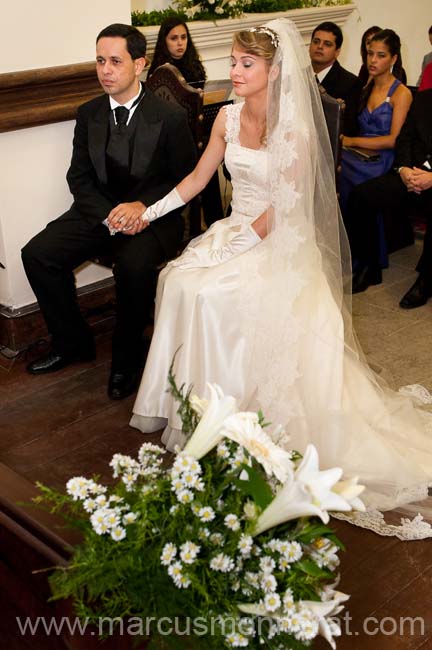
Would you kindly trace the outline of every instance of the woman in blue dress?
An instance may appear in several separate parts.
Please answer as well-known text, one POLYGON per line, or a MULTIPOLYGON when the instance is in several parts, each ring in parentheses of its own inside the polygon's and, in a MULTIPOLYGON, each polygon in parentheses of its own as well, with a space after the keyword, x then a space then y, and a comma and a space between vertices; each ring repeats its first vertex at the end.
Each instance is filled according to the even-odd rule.
POLYGON ((358 114, 358 127, 359 135, 354 137, 344 136, 343 147, 358 147, 376 151, 379 156, 379 160, 369 161, 361 158, 353 152, 344 150, 342 158, 341 203, 345 207, 347 197, 352 187, 360 183, 385 173, 392 167, 394 156, 394 148, 396 139, 404 122, 412 100, 411 92, 396 77, 397 71, 402 65, 400 51, 400 39, 393 30, 386 29, 375 34, 368 47, 367 60, 370 82, 364 87, 360 102, 358 114))
MULTIPOLYGON (((357 153, 344 149, 342 156, 342 167, 340 187, 340 203, 342 212, 345 216, 349 193, 354 186, 388 172, 393 164, 395 143, 412 101, 412 95, 408 88, 397 79, 399 70, 402 66, 399 37, 393 30, 384 29, 374 35, 368 46, 367 53, 367 64, 370 78, 361 95, 358 112, 358 135, 354 137, 344 136, 343 147, 365 148, 377 154, 376 161, 360 157, 357 153)), ((381 282, 381 269, 376 269, 376 279, 369 284, 377 284, 381 282)))

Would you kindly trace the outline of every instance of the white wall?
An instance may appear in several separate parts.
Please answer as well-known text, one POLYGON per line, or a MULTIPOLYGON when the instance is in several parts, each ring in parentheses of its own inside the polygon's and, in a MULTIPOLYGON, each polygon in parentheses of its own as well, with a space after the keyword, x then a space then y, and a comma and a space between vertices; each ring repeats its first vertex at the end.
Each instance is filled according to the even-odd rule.
POLYGON ((144 11, 149 12, 153 10, 161 10, 165 9, 174 3, 169 0, 131 0, 131 10, 140 12, 144 11))
POLYGON ((357 74, 360 67, 361 61, 359 52, 361 37, 364 31, 369 27, 376 24, 384 28, 390 28, 395 30, 401 38, 402 46, 402 61, 407 74, 409 85, 415 85, 420 74, 421 64, 424 54, 431 50, 428 35, 428 30, 432 23, 432 0, 354 0, 358 10, 353 12, 347 21, 343 29, 344 35, 344 42, 340 58, 341 64, 357 74))
MULTIPOLYGON (((2 171, 0 183, 1 209, 1 222, 2 230, 0 236, 4 243, 0 258, 7 270, 0 270, 0 304, 15 308, 35 301, 34 296, 23 271, 20 255, 21 248, 32 236, 44 228, 46 224, 64 212, 71 205, 71 198, 65 178, 71 157, 73 129, 73 122, 61 123, 0 134, 0 167, 2 171), (1 283, 4 274, 5 282, 1 283)), ((79 286, 106 277, 109 273, 101 267, 90 265, 77 274, 79 286)))
POLYGON ((130 23, 130 0, 5 0, 1 5, 2 33, 0 41, 0 72, 7 72, 89 61, 93 59, 96 34, 104 27, 115 22, 130 23))
MULTIPOLYGON (((33 302, 35 298, 27 282, 20 259, 20 249, 27 240, 68 207, 72 200, 64 177, 70 161, 73 129, 73 121, 0 134, 0 260, 6 266, 6 270, 0 269, 0 304, 14 309, 33 302)), ((2 36, 0 43, 0 72, 9 72, 89 61, 95 58, 95 39, 98 32, 107 25, 114 22, 130 23, 130 0, 75 0, 71 1, 39 0, 20 0, 16 2, 2 3, 2 36)), ((109 275, 105 269, 91 265, 78 273, 78 286, 94 282, 109 275)))

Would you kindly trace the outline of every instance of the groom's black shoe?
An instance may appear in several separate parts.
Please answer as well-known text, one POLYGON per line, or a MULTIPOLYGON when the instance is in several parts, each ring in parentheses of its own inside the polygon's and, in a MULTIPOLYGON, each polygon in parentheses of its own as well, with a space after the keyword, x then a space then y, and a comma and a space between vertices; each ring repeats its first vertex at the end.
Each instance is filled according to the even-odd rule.
POLYGON ((426 282, 423 276, 420 273, 415 282, 401 300, 399 304, 402 309, 413 309, 424 305, 432 295, 432 288, 430 284, 426 282))
POLYGON ((108 387, 108 395, 110 399, 117 400, 123 399, 134 393, 137 387, 139 376, 139 371, 124 371, 120 372, 112 371, 109 378, 108 387))
POLYGON ((354 272, 352 282, 352 293, 354 294, 362 292, 366 290, 369 286, 374 285, 379 285, 382 281, 382 272, 380 268, 377 268, 366 265, 360 267, 354 272))
POLYGON ((96 355, 94 345, 90 345, 89 347, 79 352, 64 354, 52 351, 44 355, 27 365, 27 371, 31 374, 36 375, 49 373, 57 371, 75 362, 86 362, 94 360, 96 355))

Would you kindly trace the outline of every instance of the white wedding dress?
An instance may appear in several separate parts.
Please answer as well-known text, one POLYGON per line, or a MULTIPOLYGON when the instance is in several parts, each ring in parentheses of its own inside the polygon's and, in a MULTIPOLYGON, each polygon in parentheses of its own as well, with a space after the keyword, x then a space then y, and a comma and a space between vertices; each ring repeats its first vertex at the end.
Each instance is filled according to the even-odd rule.
MULTIPOLYGON (((303 452, 310 441, 318 448, 321 467, 342 466, 345 476, 359 476, 359 482, 367 485, 365 497, 369 512, 355 515, 355 522, 384 534, 395 534, 402 538, 418 538, 432 535, 431 527, 419 517, 400 526, 386 524, 380 512, 412 502, 423 502, 413 506, 413 514, 424 508, 432 473, 432 416, 414 404, 414 400, 385 387, 360 357, 356 347, 347 343, 348 334, 341 311, 329 287, 317 246, 307 223, 300 228, 294 224, 290 227, 289 246, 281 252, 290 271, 281 277, 274 277, 271 257, 277 248, 274 231, 252 249, 219 265, 208 268, 180 269, 173 261, 161 272, 157 289, 155 329, 143 377, 134 407, 131 425, 147 433, 166 427, 161 441, 170 448, 182 442, 181 425, 176 403, 168 391, 167 376, 174 354, 178 350, 174 368, 177 384, 193 385, 193 392, 201 396, 206 395, 206 382, 218 383, 226 394, 236 396, 240 410, 263 410, 266 420, 283 426, 290 436, 289 447, 303 452), (271 336, 262 325, 253 327, 259 310, 265 310, 271 336), (269 282, 280 299, 266 302, 266 288, 269 282)), ((239 142, 241 103, 227 107, 226 162, 233 184, 232 211, 230 217, 217 222, 191 246, 217 248, 237 234, 240 225, 254 220, 266 210, 268 203, 266 166, 268 162, 267 151, 244 148, 239 142)))
MULTIPOLYGON (((169 263, 159 276, 156 303, 154 333, 138 395, 134 406, 131 424, 145 432, 160 429, 168 425, 162 439, 169 449, 185 440, 181 432, 181 421, 177 411, 178 405, 168 391, 167 376, 175 351, 179 348, 174 369, 177 385, 193 383, 193 393, 204 396, 207 382, 220 384, 226 394, 236 396, 240 407, 246 409, 250 402, 254 389, 247 380, 247 348, 240 329, 240 320, 237 316, 239 307, 239 259, 235 258, 217 266, 187 270, 176 267, 176 261, 169 263), (148 416, 160 418, 153 421, 148 416)), ((237 234, 241 225, 255 220, 266 208, 266 151, 249 149, 241 146, 238 139, 242 103, 227 107, 227 143, 225 162, 231 175, 233 191, 230 217, 216 222, 203 235, 192 242, 192 246, 218 248, 237 234)), ((243 255, 248 258, 261 254, 258 246, 243 255)))

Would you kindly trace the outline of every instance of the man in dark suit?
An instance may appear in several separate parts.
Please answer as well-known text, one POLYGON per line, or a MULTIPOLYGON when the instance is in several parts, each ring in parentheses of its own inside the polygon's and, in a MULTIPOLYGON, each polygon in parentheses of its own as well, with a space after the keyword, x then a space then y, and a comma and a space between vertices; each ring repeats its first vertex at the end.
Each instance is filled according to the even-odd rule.
POLYGON ((310 57, 313 69, 319 83, 323 86, 327 93, 336 99, 348 100, 350 95, 358 83, 357 77, 342 67, 337 60, 339 56, 343 40, 342 32, 338 25, 332 22, 323 22, 316 27, 313 32, 309 50, 310 57))
POLYGON ((53 372, 77 360, 92 360, 95 354, 93 336, 78 307, 73 270, 87 260, 108 253, 113 257, 117 315, 112 347, 112 365, 108 388, 109 397, 119 400, 135 391, 141 363, 143 330, 148 320, 154 298, 158 264, 175 255, 182 240, 183 224, 180 210, 174 210, 148 227, 142 216, 147 206, 164 196, 193 168, 196 159, 195 148, 185 112, 153 95, 138 79, 146 64, 146 39, 135 27, 115 23, 101 31, 96 42, 96 66, 99 81, 105 93, 81 106, 78 111, 74 135, 72 159, 67 178, 74 201, 70 209, 33 238, 21 251, 24 267, 52 337, 52 351, 27 366, 31 374, 53 372))
POLYGON ((353 276, 353 293, 364 291, 368 286, 379 283, 381 272, 379 262, 379 234, 377 214, 383 211, 393 214, 395 219, 406 218, 410 211, 420 209, 428 218, 422 254, 417 266, 418 278, 399 303, 402 308, 411 309, 424 305, 432 294, 432 100, 432 89, 417 93, 396 142, 396 152, 393 171, 354 187, 349 198, 346 225, 351 247, 352 256, 359 264, 353 276))

